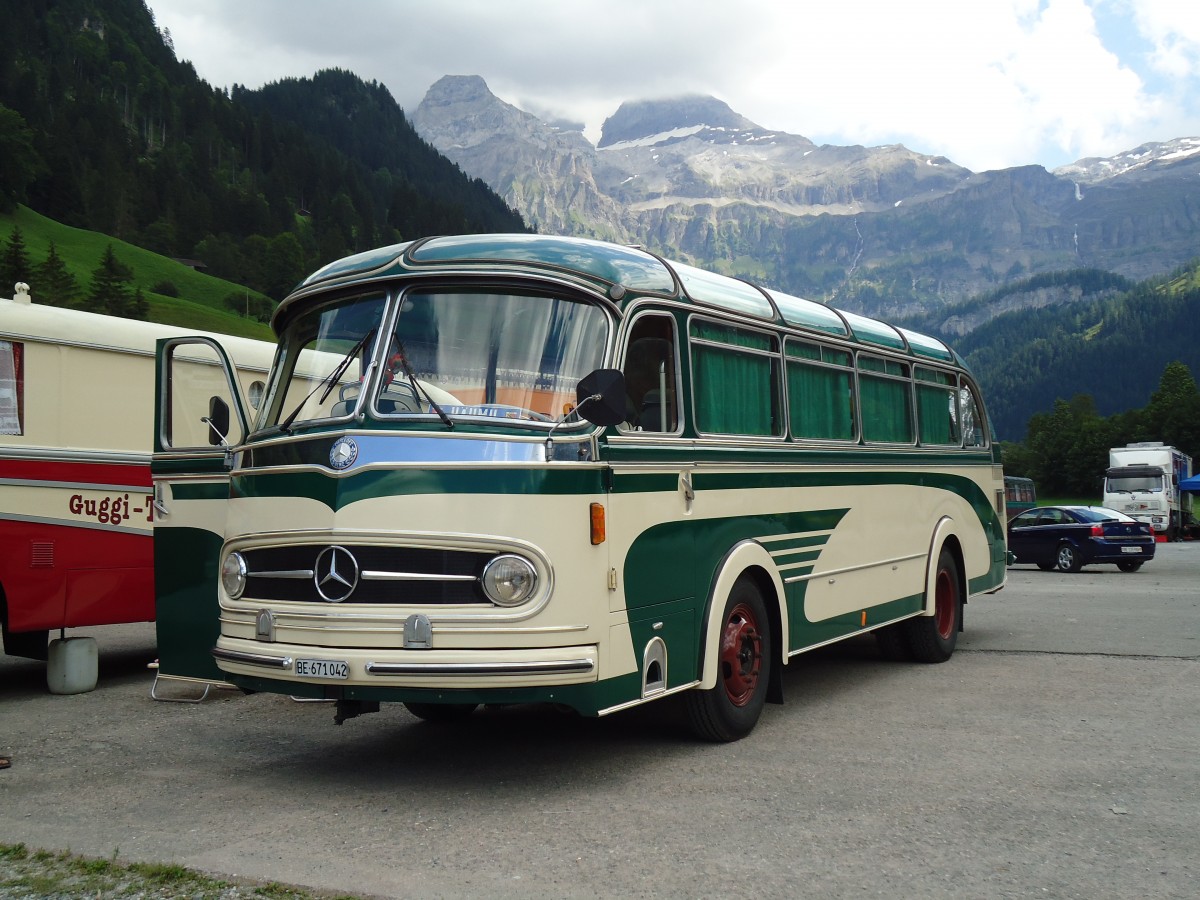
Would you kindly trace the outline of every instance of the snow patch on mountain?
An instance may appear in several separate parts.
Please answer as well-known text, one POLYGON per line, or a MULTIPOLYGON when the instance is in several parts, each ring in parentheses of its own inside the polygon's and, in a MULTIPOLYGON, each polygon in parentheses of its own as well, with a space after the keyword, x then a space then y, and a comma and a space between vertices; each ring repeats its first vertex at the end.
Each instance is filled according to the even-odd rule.
POLYGON ((1200 159, 1200 137, 1184 137, 1165 142, 1151 142, 1109 158, 1092 157, 1081 159, 1071 164, 1052 170, 1052 174, 1068 178, 1083 184, 1093 184, 1113 178, 1194 157, 1200 159))

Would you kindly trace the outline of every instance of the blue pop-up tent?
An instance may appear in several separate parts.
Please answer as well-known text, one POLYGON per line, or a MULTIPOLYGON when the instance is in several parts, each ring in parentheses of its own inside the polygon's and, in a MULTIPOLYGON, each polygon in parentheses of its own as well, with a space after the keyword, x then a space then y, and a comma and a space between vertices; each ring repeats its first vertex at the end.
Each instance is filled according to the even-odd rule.
POLYGON ((1179 486, 1180 490, 1193 493, 1200 493, 1200 474, 1196 474, 1179 482, 1179 486))

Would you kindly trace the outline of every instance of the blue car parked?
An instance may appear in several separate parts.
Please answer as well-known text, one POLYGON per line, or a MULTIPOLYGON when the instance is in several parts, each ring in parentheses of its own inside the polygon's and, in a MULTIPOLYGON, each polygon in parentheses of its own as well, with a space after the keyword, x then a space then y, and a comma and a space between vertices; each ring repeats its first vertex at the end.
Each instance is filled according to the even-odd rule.
POLYGON ((1122 572, 1134 572, 1155 555, 1155 540, 1151 527, 1115 510, 1092 506, 1045 506, 1029 510, 1013 518, 1008 524, 1008 547, 1018 563, 1032 563, 1044 570, 1056 569, 1065 572, 1078 572, 1083 566, 1096 563, 1115 563, 1122 572))

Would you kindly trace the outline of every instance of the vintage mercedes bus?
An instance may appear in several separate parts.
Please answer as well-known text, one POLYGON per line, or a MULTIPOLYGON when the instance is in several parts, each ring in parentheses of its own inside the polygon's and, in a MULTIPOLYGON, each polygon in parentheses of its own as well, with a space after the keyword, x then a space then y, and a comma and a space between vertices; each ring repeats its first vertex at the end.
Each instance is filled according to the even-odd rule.
MULTIPOLYGON (((190 646, 198 667, 210 652, 225 680, 244 689, 336 701, 336 722, 396 700, 423 719, 453 719, 483 704, 553 703, 598 716, 679 694, 698 735, 725 742, 749 733, 767 700, 782 701, 782 667, 806 650, 872 631, 887 657, 941 662, 953 653, 966 601, 1005 585, 1005 484, 980 391, 958 355, 936 339, 626 247, 588 240, 526 234, 426 238, 349 257, 318 270, 283 301, 273 321, 280 346, 248 437, 219 450, 178 431, 186 384, 175 373, 195 345, 179 338, 161 342, 154 484, 165 514, 155 518, 156 563, 171 573, 159 606, 193 610, 178 636, 186 644, 197 620, 220 621, 216 641, 190 646)), ((248 415, 231 390, 234 419, 248 415)))
MULTIPOLYGON (((79 627, 155 620, 151 478, 156 340, 188 333, 185 329, 36 304, 24 284, 17 284, 13 299, 0 299, 0 544, 0 620, 5 654, 44 660, 50 655, 49 633, 79 627)), ((222 339, 237 360, 237 382, 248 398, 260 395, 274 351, 272 343, 234 338, 222 339)), ((199 393, 214 373, 225 377, 214 356, 193 353, 180 360, 180 377, 188 376, 199 393)), ((216 442, 211 427, 192 415, 185 420, 195 443, 216 442)))

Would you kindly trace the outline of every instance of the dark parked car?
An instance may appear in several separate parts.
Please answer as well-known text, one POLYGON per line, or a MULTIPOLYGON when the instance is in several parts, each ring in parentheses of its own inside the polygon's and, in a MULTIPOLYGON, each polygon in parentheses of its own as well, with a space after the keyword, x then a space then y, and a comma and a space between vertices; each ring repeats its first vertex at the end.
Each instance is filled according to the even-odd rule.
POLYGON ((1155 539, 1150 526, 1109 508, 1088 506, 1055 506, 1033 508, 1010 520, 1008 527, 1008 547, 1018 563, 1033 563, 1043 570, 1057 569, 1066 572, 1077 572, 1085 565, 1097 563, 1114 563, 1124 572, 1136 572, 1144 562, 1153 558, 1155 551, 1155 539))

